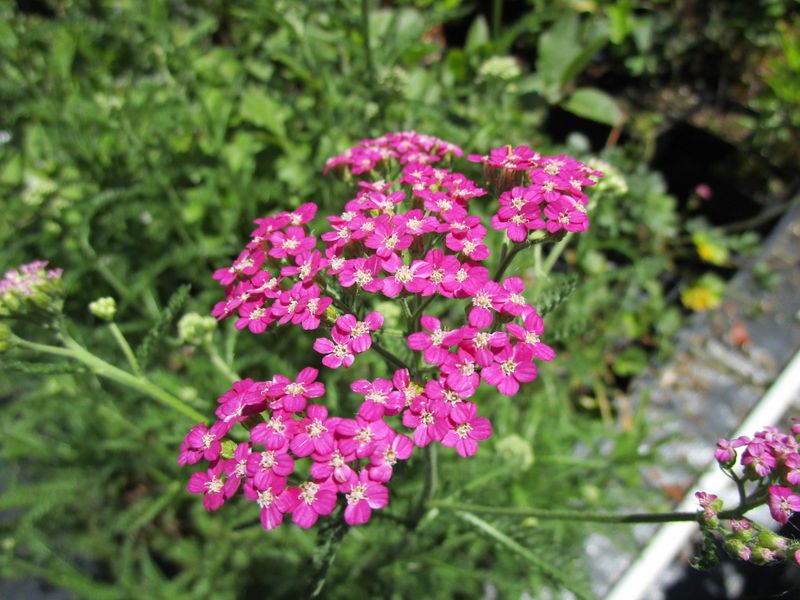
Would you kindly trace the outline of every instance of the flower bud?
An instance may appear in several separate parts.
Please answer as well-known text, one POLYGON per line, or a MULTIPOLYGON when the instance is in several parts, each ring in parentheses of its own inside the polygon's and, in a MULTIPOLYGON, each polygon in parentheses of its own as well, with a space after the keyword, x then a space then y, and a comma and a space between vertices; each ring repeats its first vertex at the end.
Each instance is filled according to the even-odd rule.
POLYGON ((203 316, 197 313, 192 312, 184 315, 178 323, 178 331, 179 337, 183 343, 189 344, 195 346, 201 346, 211 342, 217 325, 216 319, 210 316, 203 316))
POLYGON ((534 464, 534 454, 530 444, 517 434, 511 434, 498 440, 496 444, 497 453, 507 462, 512 462, 517 465, 520 471, 526 471, 534 464))
POLYGON ((757 540, 758 545, 765 548, 776 551, 781 551, 785 550, 787 543, 786 539, 779 535, 769 530, 761 530, 758 535, 757 540))
POLYGON ((755 564, 764 565, 776 561, 781 557, 779 552, 765 547, 756 546, 752 548, 752 554, 751 559, 755 564))
POLYGON ((107 321, 112 321, 114 318, 117 310, 115 299, 112 297, 101 297, 90 303, 88 307, 91 314, 100 319, 107 321))
POLYGON ((731 556, 747 562, 751 557, 751 549, 741 540, 734 538, 727 538, 724 543, 723 546, 726 552, 731 556))

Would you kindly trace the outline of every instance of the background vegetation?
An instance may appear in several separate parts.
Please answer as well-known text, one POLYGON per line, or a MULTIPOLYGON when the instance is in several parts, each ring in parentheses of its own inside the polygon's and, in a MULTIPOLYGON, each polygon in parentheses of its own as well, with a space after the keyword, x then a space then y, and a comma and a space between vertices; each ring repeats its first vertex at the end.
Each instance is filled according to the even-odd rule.
MULTIPOLYGON (((222 294, 210 274, 233 259, 256 217, 313 200, 331 212, 351 196, 348 185, 320 175, 325 159, 365 137, 411 128, 447 139, 474 153, 507 143, 604 159, 619 173, 625 185, 601 193, 590 232, 564 253, 551 283, 533 302, 547 312, 548 340, 560 355, 514 403, 484 399, 496 435, 473 461, 442 454, 440 496, 499 505, 659 508, 637 487, 639 466, 657 457, 641 449, 647 418, 626 408, 625 391, 629 379, 669 354, 672 336, 689 310, 711 307, 741 253, 753 249, 796 187, 800 116, 800 18, 793 0, 738 2, 591 0, 342 2, 333 0, 250 2, 7 0, 0 3, 0 268, 41 257, 64 269, 72 333, 99 355, 123 365, 123 357, 108 328, 89 314, 87 303, 107 294, 118 299, 118 325, 135 346, 148 339, 147 376, 205 414, 231 383, 205 350, 179 340, 175 322, 186 311, 206 314, 222 294), (192 291, 179 303, 174 294, 187 283, 192 291)), ((265 535, 251 507, 229 506, 211 518, 184 490, 188 473, 176 467, 179 443, 191 421, 127 389, 107 384, 67 363, 44 364, 39 357, 16 350, 0 356, 1 439, 0 564, 4 578, 36 578, 85 598, 300 597, 324 553, 315 548, 332 534, 286 527, 265 535)), ((564 585, 581 595, 589 587, 582 552, 585 526, 491 519, 481 525, 441 514, 428 518, 414 534, 385 518, 346 535, 325 583, 327 597, 475 597, 490 585, 509 597, 564 585)), ((261 379, 314 362, 308 336, 251 336, 222 326, 213 341, 238 373, 261 379)), ((393 502, 402 507, 417 498, 414 461, 392 485, 393 502)), ((40 327, 14 324, 16 334, 52 342, 40 327)))

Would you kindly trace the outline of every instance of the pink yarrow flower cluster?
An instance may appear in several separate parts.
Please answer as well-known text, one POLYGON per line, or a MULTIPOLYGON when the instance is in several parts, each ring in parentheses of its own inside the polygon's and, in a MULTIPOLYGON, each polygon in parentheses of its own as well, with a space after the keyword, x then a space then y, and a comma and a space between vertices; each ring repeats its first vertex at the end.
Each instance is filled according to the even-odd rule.
MULTIPOLYGON (((744 485, 749 498, 764 496, 772 517, 779 525, 785 525, 795 512, 800 511, 800 420, 795 419, 789 435, 774 427, 767 427, 751 436, 741 436, 732 440, 718 439, 715 457, 724 472, 744 485), (756 489, 747 489, 747 485, 753 485, 756 489)), ((783 538, 746 519, 729 519, 727 526, 721 522, 722 501, 712 494, 700 491, 696 494, 701 506, 701 526, 723 536, 725 549, 733 556, 762 564, 782 559, 791 558, 800 564, 800 541, 783 538)))
POLYGON ((516 243, 525 242, 532 231, 543 230, 550 234, 561 232, 584 232, 590 227, 587 211, 588 199, 584 192, 584 188, 595 184, 604 174, 567 155, 541 156, 526 146, 495 148, 487 156, 469 155, 470 160, 483 163, 489 177, 499 192, 499 208, 492 218, 492 228, 506 231, 508 239, 516 243))
MULTIPOLYGON (((286 324, 327 331, 312 344, 327 369, 350 368, 358 355, 372 350, 393 367, 391 373, 352 381, 350 401, 356 411, 346 416, 330 415, 325 404, 325 388, 315 367, 306 367, 293 379, 278 374, 268 381, 241 380, 220 398, 215 423, 193 427, 182 444, 179 462, 187 465, 207 461, 207 469, 192 476, 188 491, 203 495, 205 508, 215 510, 239 492, 259 505, 264 528, 273 529, 289 516, 300 527, 309 527, 340 504, 347 524, 363 524, 389 501, 388 486, 397 463, 410 458, 414 449, 436 442, 467 458, 493 433, 490 421, 479 414, 476 392, 482 384, 510 397, 537 376, 536 361, 550 361, 556 354, 542 339, 545 324, 526 298, 524 281, 519 276, 493 280, 485 263, 491 256, 485 226, 469 207, 488 193, 465 175, 434 164, 446 157, 462 155, 459 148, 439 139, 407 131, 367 141, 328 162, 326 167, 365 177, 339 214, 328 216, 318 238, 310 234, 309 222, 316 217, 317 206, 307 203, 295 210, 257 220, 249 242, 231 266, 217 270, 213 276, 225 287, 227 296, 211 313, 220 318, 237 315, 236 327, 260 334, 286 324), (375 304, 389 300, 405 306, 405 332, 390 339, 375 304), (435 299, 442 299, 451 315, 454 302, 464 307, 466 320, 452 324, 436 316, 435 299), (231 434, 237 423, 247 427, 249 440, 236 444, 231 434), (421 361, 407 364, 400 358, 406 347, 421 354, 421 361), (307 474, 295 473, 297 465, 311 462, 307 474), (375 179, 378 166, 386 179, 375 179)), ((490 154, 489 167, 534 169, 543 158, 523 147, 516 149, 513 160, 490 154)), ((562 173, 577 169, 572 162, 562 173)))

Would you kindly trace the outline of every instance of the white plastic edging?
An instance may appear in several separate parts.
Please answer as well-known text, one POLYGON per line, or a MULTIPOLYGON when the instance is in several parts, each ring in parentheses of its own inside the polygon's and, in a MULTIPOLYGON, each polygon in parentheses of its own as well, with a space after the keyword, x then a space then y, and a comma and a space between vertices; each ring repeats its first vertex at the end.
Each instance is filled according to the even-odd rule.
MULTIPOLYGON (((663 571, 687 543, 692 534, 699 528, 695 522, 678 522, 662 525, 635 561, 613 587, 605 600, 641 600, 663 571)), ((774 426, 783 417, 800 394, 800 351, 799 350, 730 439, 743 435, 750 435, 765 426, 774 426)), ((737 496, 733 482, 723 474, 714 461, 675 510, 680 511, 697 510, 697 503, 694 493, 697 489, 717 494, 727 503, 734 503, 737 496)))

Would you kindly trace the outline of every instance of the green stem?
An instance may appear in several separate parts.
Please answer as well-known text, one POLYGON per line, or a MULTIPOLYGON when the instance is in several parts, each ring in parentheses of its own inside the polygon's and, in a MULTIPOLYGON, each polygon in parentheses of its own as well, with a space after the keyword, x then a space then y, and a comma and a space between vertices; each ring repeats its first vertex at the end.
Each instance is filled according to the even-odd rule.
POLYGON ((21 347, 38 352, 70 358, 81 362, 97 375, 111 380, 141 392, 161 403, 185 415, 194 421, 205 422, 206 416, 192 408, 176 397, 151 382, 143 376, 136 376, 104 361, 87 350, 66 334, 62 334, 66 348, 32 342, 15 336, 12 341, 21 347))
POLYGON ((569 232, 553 247, 541 267, 541 275, 546 276, 550 273, 556 262, 574 235, 574 232, 569 232))
POLYGON ((529 247, 530 243, 526 242, 524 243, 520 243, 514 244, 513 248, 502 256, 502 260, 492 278, 495 282, 499 280, 508 268, 516 255, 524 249, 529 247))
MULTIPOLYGON (((687 512, 627 513, 610 513, 558 510, 527 507, 499 507, 432 500, 427 503, 428 508, 437 508, 463 512, 478 513, 525 518, 531 517, 546 520, 567 520, 579 522, 614 523, 657 523, 698 521, 698 511, 687 512)), ((721 519, 734 519, 739 518, 751 509, 763 504, 764 500, 763 496, 756 494, 736 508, 719 512, 717 516, 721 519)))
POLYGON ((369 0, 362 0, 361 5, 361 22, 362 34, 366 59, 369 78, 373 85, 377 85, 376 78, 376 73, 374 59, 372 53, 370 37, 369 10, 369 0))
POLYGON ((698 512, 629 513, 604 513, 542 509, 527 507, 499 507, 449 502, 448 501, 429 501, 428 506, 443 509, 473 513, 478 513, 525 518, 530 517, 548 520, 565 520, 585 522, 612 523, 659 523, 677 521, 697 521, 698 512))
POLYGON ((143 375, 140 365, 135 355, 126 339, 116 323, 110 322, 108 326, 117 343, 123 352, 131 368, 136 375, 140 377, 143 375))
POLYGON ((372 348, 387 360, 395 366, 399 368, 403 368, 407 369, 411 371, 410 367, 403 361, 398 357, 392 353, 381 346, 378 342, 373 340, 372 344, 372 348))
POLYGON ((411 327, 414 327, 422 314, 422 313, 430 304, 434 299, 436 295, 434 294, 429 297, 423 302, 421 303, 419 307, 415 310, 410 319, 410 323, 411 327))
POLYGON ((503 0, 493 0, 492 15, 492 42, 496 46, 502 27, 503 0))
POLYGON ((232 370, 228 363, 221 356, 215 346, 211 343, 205 343, 204 348, 212 363, 222 375, 232 381, 239 381, 241 378, 236 372, 232 370))

